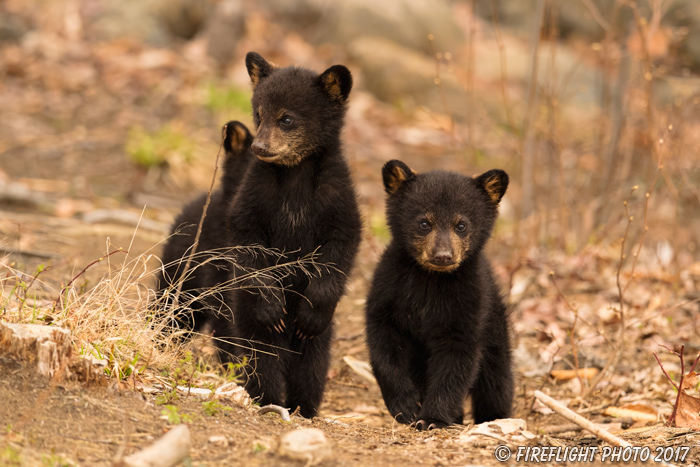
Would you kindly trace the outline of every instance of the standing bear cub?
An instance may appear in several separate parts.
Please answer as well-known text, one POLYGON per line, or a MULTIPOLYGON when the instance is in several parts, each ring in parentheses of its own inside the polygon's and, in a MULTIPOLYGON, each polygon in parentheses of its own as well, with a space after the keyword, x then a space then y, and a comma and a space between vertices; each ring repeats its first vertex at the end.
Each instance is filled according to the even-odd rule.
POLYGON ((248 166, 254 158, 250 149, 253 139, 247 127, 239 121, 230 121, 222 128, 225 132, 223 143, 225 152, 220 187, 212 193, 207 215, 204 220, 197 250, 187 272, 184 268, 191 253, 207 195, 203 194, 189 203, 177 217, 162 255, 163 268, 159 271, 157 289, 161 307, 167 309, 174 299, 179 281, 183 282, 178 300, 179 306, 174 311, 170 328, 199 332, 206 324, 231 314, 226 304, 224 291, 232 269, 230 265, 231 245, 227 243, 226 228, 226 214, 248 166))
POLYGON ((257 159, 252 162, 230 206, 228 218, 229 244, 260 247, 283 253, 286 261, 292 262, 314 254, 317 262, 305 272, 277 276, 268 272, 281 261, 279 255, 264 254, 259 250, 237 253, 236 273, 240 288, 232 292, 229 302, 233 311, 233 321, 218 324, 215 330, 222 359, 248 357, 250 364, 245 387, 262 405, 275 404, 297 409, 305 417, 315 417, 321 401, 330 360, 330 346, 333 333, 332 319, 355 259, 361 235, 361 221, 349 168, 342 151, 341 136, 352 79, 349 69, 341 65, 332 66, 321 74, 299 67, 278 68, 256 53, 250 51, 245 60, 253 88, 252 105, 256 133, 251 148, 257 159))
POLYGON ((383 180, 388 197, 386 211, 392 240, 382 257, 375 272, 366 307, 367 339, 372 367, 389 411, 401 423, 414 424, 418 430, 427 430, 462 423, 464 399, 470 392, 474 423, 510 416, 513 395, 513 384, 508 317, 488 260, 483 251, 494 226, 500 201, 508 186, 508 175, 500 170, 491 170, 476 178, 440 171, 417 174, 401 161, 392 160, 383 167, 383 180))

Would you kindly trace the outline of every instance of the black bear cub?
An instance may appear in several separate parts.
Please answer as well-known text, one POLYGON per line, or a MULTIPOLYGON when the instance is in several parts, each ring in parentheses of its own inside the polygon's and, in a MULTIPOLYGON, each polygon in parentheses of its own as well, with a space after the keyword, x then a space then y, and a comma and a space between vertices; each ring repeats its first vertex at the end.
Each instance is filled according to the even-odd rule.
POLYGON ((246 390, 262 404, 275 404, 296 409, 305 417, 315 417, 321 401, 330 360, 330 345, 333 333, 332 319, 338 302, 344 292, 347 278, 352 268, 360 240, 361 222, 349 168, 342 151, 341 136, 352 79, 349 69, 341 65, 332 66, 321 74, 299 67, 278 68, 253 51, 245 59, 253 89, 252 108, 257 133, 251 147, 257 159, 252 162, 231 204, 228 223, 229 237, 228 244, 250 246, 256 245, 285 254, 284 261, 294 261, 316 253, 316 267, 308 266, 309 275, 301 271, 281 277, 267 272, 282 260, 276 255, 264 254, 259 250, 237 253, 236 273, 241 287, 231 292, 230 303, 234 317, 233 322, 219 323, 214 334, 224 339, 219 341, 220 355, 223 360, 248 356, 250 364, 246 378, 246 390))
POLYGON ((254 158, 250 149, 253 137, 245 125, 237 121, 232 121, 223 126, 226 132, 223 144, 225 152, 220 187, 213 192, 204 222, 197 251, 187 272, 183 271, 188 257, 191 252, 207 195, 202 195, 187 205, 175 220, 170 237, 163 250, 162 261, 164 266, 158 274, 158 295, 163 301, 162 306, 172 303, 179 282, 186 275, 178 301, 181 305, 174 313, 174 320, 171 327, 188 331, 201 331, 204 324, 231 314, 225 302, 222 286, 228 281, 231 270, 229 257, 231 248, 226 233, 226 217, 229 205, 233 199, 248 166, 254 158))
POLYGON ((511 411, 513 384, 508 316, 488 260, 483 251, 494 226, 500 201, 508 186, 508 175, 500 170, 491 170, 476 178, 440 171, 417 174, 401 161, 392 160, 383 167, 383 180, 388 196, 386 210, 392 240, 382 256, 374 275, 366 306, 367 339, 372 367, 389 411, 401 423, 414 424, 418 430, 428 430, 462 422, 464 398, 470 393, 474 423, 509 417, 511 411))

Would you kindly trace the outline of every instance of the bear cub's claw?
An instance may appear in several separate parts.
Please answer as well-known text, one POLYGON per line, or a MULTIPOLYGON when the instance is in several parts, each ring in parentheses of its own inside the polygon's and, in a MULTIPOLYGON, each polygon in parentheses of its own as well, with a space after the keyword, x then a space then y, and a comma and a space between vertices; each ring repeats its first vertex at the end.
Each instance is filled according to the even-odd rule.
POLYGON ((436 429, 440 429, 445 428, 452 424, 440 420, 432 419, 421 419, 414 423, 415 427, 418 431, 428 431, 436 429))

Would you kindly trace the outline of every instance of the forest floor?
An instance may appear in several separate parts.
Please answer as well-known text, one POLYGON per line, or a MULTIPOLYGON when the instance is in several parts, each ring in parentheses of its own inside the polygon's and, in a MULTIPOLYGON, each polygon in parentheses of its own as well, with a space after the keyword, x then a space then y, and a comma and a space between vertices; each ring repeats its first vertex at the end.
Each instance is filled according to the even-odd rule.
MULTIPOLYGON (((218 405, 194 395, 168 393, 166 385, 194 367, 180 349, 163 351, 154 341, 132 339, 128 320, 147 308, 162 245, 181 206, 210 183, 221 124, 236 118, 250 124, 249 90, 242 58, 221 77, 207 61, 202 43, 195 40, 177 50, 152 48, 129 40, 93 43, 61 36, 46 23, 30 40, 0 49, 0 320, 64 325, 73 331, 75 353, 108 358, 110 373, 96 382, 50 381, 36 376, 31 366, 0 353, 0 466, 110 465, 153 442, 175 424, 186 423, 192 432, 191 465, 303 465, 279 455, 279 436, 300 427, 320 428, 332 444, 332 455, 320 465, 374 466, 407 465, 497 465, 495 446, 602 446, 593 434, 563 426, 570 423, 534 400, 533 391, 542 390, 592 421, 609 423, 610 430, 637 446, 649 446, 653 459, 659 446, 670 464, 700 466, 700 433, 689 428, 665 428, 678 394, 653 355, 657 353, 664 370, 677 381, 682 370, 680 359, 666 349, 684 348, 686 374, 700 351, 700 263, 690 254, 677 265, 669 263, 666 243, 644 244, 644 235, 626 235, 622 199, 617 220, 604 227, 598 239, 581 248, 527 246, 516 233, 512 203, 507 192, 489 254, 511 310, 516 389, 513 417, 525 420, 532 439, 506 442, 486 435, 477 442, 465 435, 468 425, 421 433, 392 421, 377 385, 351 369, 344 356, 366 363, 368 356, 364 336, 364 302, 371 274, 387 241, 380 170, 387 159, 400 158, 419 171, 441 168, 467 173, 512 162, 512 154, 495 160, 467 153, 451 116, 420 108, 409 111, 380 102, 359 86, 352 92, 344 140, 363 211, 365 228, 358 263, 335 314, 336 334, 321 415, 310 421, 296 416, 284 423, 277 414, 258 415, 256 407, 226 402, 218 405), (603 375, 593 391, 587 378, 563 380, 555 371, 592 367, 603 375), (632 272, 629 258, 622 267, 619 238, 625 235, 628 252, 644 246, 632 272), (628 409, 622 419, 605 414, 611 407, 628 409)), ((255 17, 251 25, 270 38, 265 44, 242 38, 236 53, 241 57, 247 50, 276 51, 289 63, 310 57, 316 70, 343 58, 327 47, 316 50, 295 34, 287 35, 283 50, 274 49, 283 32, 255 17)), ((473 131, 492 152, 512 153, 517 134, 504 135, 476 120, 473 131)), ((650 227, 657 237, 696 238, 691 225, 667 227, 651 213, 650 227)), ((216 387, 227 380, 203 364, 188 381, 197 387, 216 387)), ((188 349, 204 362, 207 354, 192 343, 188 349)), ((697 384, 687 394, 698 398, 697 384)))
MULTIPOLYGON (((387 412, 376 384, 363 378, 345 363, 343 356, 368 361, 363 331, 363 302, 372 270, 383 241, 367 234, 347 294, 336 311, 337 334, 321 415, 310 421, 294 415, 291 422, 283 422, 277 414, 258 415, 256 408, 224 403, 215 415, 206 414, 207 400, 183 393, 164 404, 161 395, 142 392, 144 387, 152 387, 159 370, 147 367, 119 383, 112 377, 99 383, 51 382, 36 376, 31 368, 6 356, 0 356, 0 420, 4 430, 0 458, 1 465, 109 465, 122 456, 142 448, 164 433, 174 423, 185 421, 193 434, 192 465, 300 465, 277 454, 280 435, 300 427, 320 427, 332 444, 332 457, 321 465, 497 465, 493 450, 502 442, 487 438, 478 443, 464 441, 465 426, 423 433, 395 423, 387 412)), ((516 394, 513 417, 524 419, 535 438, 519 445, 544 446, 578 446, 599 445, 599 440, 584 431, 546 433, 569 422, 533 401, 533 390, 540 389, 593 421, 614 423, 610 429, 639 446, 675 448, 685 446, 691 448, 684 462, 671 462, 676 465, 698 465, 700 434, 686 428, 662 429, 663 421, 669 417, 675 394, 651 353, 657 351, 667 371, 676 378, 680 371, 678 359, 658 345, 697 341, 697 312, 694 303, 669 287, 669 277, 642 277, 635 282, 628 303, 633 324, 629 326, 617 365, 590 395, 577 379, 561 383, 549 375, 551 368, 570 369, 574 365, 568 333, 576 327, 577 353, 580 367, 603 367, 617 347, 606 340, 618 332, 613 315, 608 313, 615 296, 612 286, 616 268, 614 258, 588 252, 575 258, 560 255, 538 265, 529 261, 510 275, 512 316, 515 341, 516 394), (637 422, 628 432, 603 412, 610 407, 631 407, 633 411, 651 412, 653 422, 637 422), (561 294, 552 285, 548 270, 556 270, 561 294), (572 324, 573 311, 566 306, 577 307, 582 321, 572 324), (584 331, 589 319, 601 323, 584 331), (594 316, 607 314, 607 322, 594 316)), ((99 251, 108 231, 110 244, 134 251, 148 251, 154 232, 133 236, 114 234, 125 227, 100 223, 100 229, 80 221, 58 221, 47 214, 2 210, 3 219, 22 223, 23 235, 35 238, 31 244, 60 258, 70 257, 78 244, 83 251, 99 251), (58 238, 71 238, 66 244, 51 241, 58 238)), ((106 281, 122 268, 114 254, 113 264, 95 263, 80 279, 87 290, 92 282, 106 281)), ((49 316, 51 300, 28 301, 24 321, 41 322, 45 312, 49 316), (36 315, 34 320, 26 317, 33 308, 36 315)), ((194 386, 211 387, 224 383, 223 378, 202 374, 195 377, 194 386)), ((510 282, 506 262, 495 261, 503 285, 510 282)), ((23 268, 36 271, 36 259, 28 253, 23 268)), ((2 318, 17 321, 16 308, 6 307, 2 318)), ((64 263, 66 277, 83 268, 64 263)), ((695 346, 686 344, 686 360, 699 350, 695 346)), ((11 303, 7 287, 2 300, 11 303)), ((632 421, 625 419, 623 427, 629 429, 632 421)), ((57 271, 46 270, 45 280, 57 271)), ((39 253, 31 246, 27 252, 39 253)), ((10 255, 20 259, 23 253, 10 255)), ((514 450, 519 443, 508 444, 514 450)))

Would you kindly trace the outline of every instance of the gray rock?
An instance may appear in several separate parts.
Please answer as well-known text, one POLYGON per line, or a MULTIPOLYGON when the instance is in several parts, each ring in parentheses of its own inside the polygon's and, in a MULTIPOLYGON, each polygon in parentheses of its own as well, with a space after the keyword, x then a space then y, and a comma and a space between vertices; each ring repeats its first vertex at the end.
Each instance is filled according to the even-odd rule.
POLYGON ((7 11, 0 5, 0 45, 4 42, 19 42, 25 34, 29 31, 29 27, 23 19, 18 16, 7 11))
POLYGON ((214 7, 211 1, 207 0, 164 0, 158 5, 157 12, 157 16, 164 26, 168 33, 174 37, 187 40, 194 38, 198 33, 204 29, 205 25, 213 13, 214 7))
POLYGON ((236 58, 236 45, 245 32, 245 11, 243 6, 241 0, 224 0, 217 4, 215 12, 208 25, 205 33, 207 40, 207 52, 222 68, 227 66, 232 60, 236 58))
POLYGON ((284 0, 262 0, 262 5, 279 20, 303 33, 314 27, 309 39, 316 43, 330 42, 343 44, 363 36, 376 36, 393 41, 403 46, 426 52, 432 51, 427 36, 433 33, 435 46, 438 51, 456 52, 465 42, 464 34, 455 21, 450 3, 444 0, 435 0, 428 2, 424 0, 349 0, 339 1, 317 0, 302 0, 291 2, 284 0))
POLYGON ((696 0, 676 0, 671 6, 666 16, 671 24, 681 29, 683 35, 678 46, 678 50, 681 56, 682 64, 694 71, 700 71, 700 3, 696 0))
POLYGON ((151 46, 166 46, 169 42, 169 35, 163 21, 158 17, 161 0, 143 0, 132 2, 126 2, 119 0, 91 0, 86 2, 82 10, 83 16, 83 25, 88 39, 105 40, 114 40, 124 38, 131 38, 142 41, 151 46))
MULTIPOLYGON (((523 35, 530 35, 533 27, 537 0, 477 0, 476 10, 478 15, 490 21, 494 20, 493 12, 495 7, 501 25, 517 31, 523 35)), ((557 26, 560 37, 579 36, 593 41, 602 39, 606 31, 598 24, 590 10, 582 1, 578 0, 559 2, 559 16, 557 26)), ((610 21, 616 2, 605 0, 591 0, 604 20, 610 21)), ((618 17, 618 25, 628 22, 631 16, 631 11, 627 8, 621 8, 618 17)), ((545 24, 550 20, 546 17, 545 24)))
MULTIPOLYGON (((348 46, 348 53, 362 73, 364 86, 379 99, 403 107, 425 106, 437 112, 450 114, 459 119, 467 117, 470 112, 482 111, 499 119, 503 112, 503 103, 500 93, 476 93, 473 99, 474 109, 467 108, 467 92, 454 73, 447 72, 441 65, 440 88, 435 83, 435 59, 382 38, 364 37, 353 41, 348 46), (441 91, 448 106, 447 112, 441 91)), ((555 56, 556 75, 550 72, 551 45, 541 44, 538 81, 542 85, 548 83, 552 76, 557 76, 557 88, 561 96, 566 96, 560 104, 563 111, 571 110, 579 115, 592 111, 597 106, 600 94, 600 81, 597 70, 583 62, 580 57, 566 47, 558 45, 555 56)), ((526 86, 530 77, 530 54, 527 46, 511 43, 505 50, 507 65, 507 82, 526 86)), ((480 81, 498 83, 501 79, 500 60, 495 43, 486 43, 475 50, 475 74, 480 81)), ((464 64, 459 64, 455 67, 464 71, 464 64)))
MULTIPOLYGON (((435 59, 424 54, 397 44, 388 39, 377 37, 362 37, 351 42, 348 46, 348 53, 362 71, 364 86, 380 100, 404 107, 426 106, 440 112, 445 112, 439 88, 435 85, 435 59)), ((459 99, 464 100, 465 93, 456 78, 452 75, 446 74, 441 81, 441 86, 449 103, 459 99)))
POLYGON ((307 465, 314 465, 330 458, 332 454, 332 449, 330 444, 321 430, 316 428, 302 428, 285 434, 280 438, 279 454, 290 458, 307 462, 307 465))

